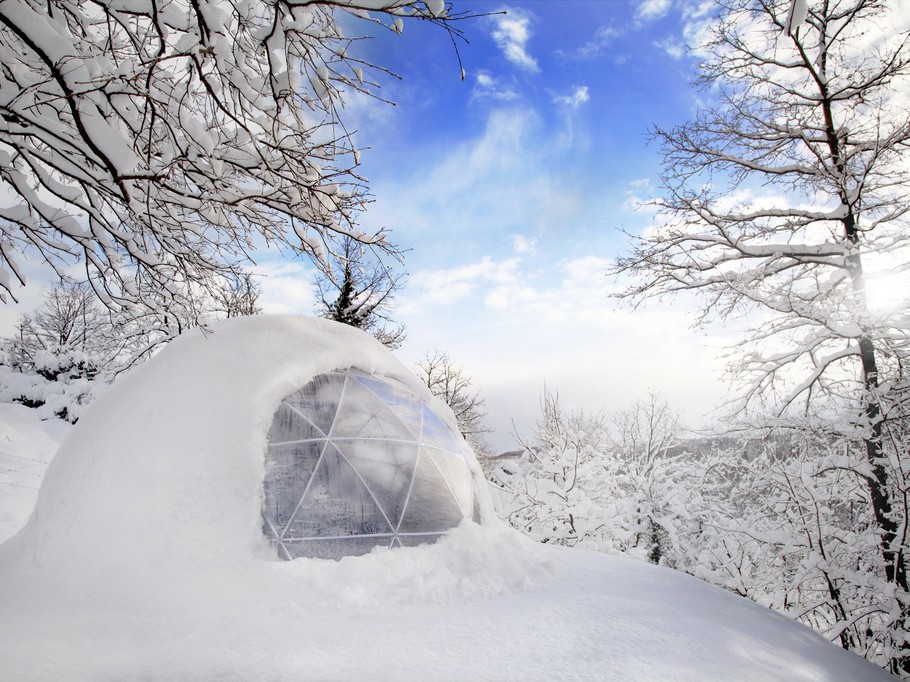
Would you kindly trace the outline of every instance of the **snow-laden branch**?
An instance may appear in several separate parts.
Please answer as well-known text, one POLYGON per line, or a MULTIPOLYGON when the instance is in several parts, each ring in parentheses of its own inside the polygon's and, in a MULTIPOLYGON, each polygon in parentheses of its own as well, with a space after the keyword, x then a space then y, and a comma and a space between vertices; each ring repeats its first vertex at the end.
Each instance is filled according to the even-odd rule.
POLYGON ((109 304, 175 305, 183 282, 205 287, 249 257, 258 242, 272 242, 322 262, 335 236, 349 234, 359 241, 393 251, 384 234, 366 235, 353 227, 368 187, 356 171, 360 156, 338 114, 344 92, 376 92, 366 74, 379 69, 354 57, 353 40, 342 33, 337 13, 348 12, 400 31, 403 19, 423 19, 457 33, 451 22, 459 18, 443 1, 351 0, 271 3, 241 0, 138 1, 4 0, 0 5, 0 207, 0 294, 15 295, 11 277, 23 283, 21 258, 39 258, 61 271, 74 261, 82 261, 94 289, 109 304), (156 304, 151 290, 164 295, 156 304))
POLYGON ((907 36, 882 37, 875 50, 858 50, 855 40, 887 11, 875 0, 823 3, 810 0, 795 8, 790 0, 725 0, 705 46, 700 78, 707 104, 693 120, 672 128, 655 128, 653 134, 664 156, 663 197, 650 202, 659 209, 653 227, 632 237, 632 246, 611 271, 627 285, 619 296, 635 303, 688 291, 701 293, 703 305, 696 322, 725 319, 750 310, 771 316, 752 332, 734 366, 745 380, 746 403, 786 405, 827 393, 850 394, 843 387, 860 376, 867 389, 883 378, 874 354, 900 362, 907 348, 901 307, 876 307, 865 271, 871 262, 894 273, 905 271, 910 259, 910 167, 906 161, 910 140, 910 110, 896 93, 910 85, 910 49, 907 36))

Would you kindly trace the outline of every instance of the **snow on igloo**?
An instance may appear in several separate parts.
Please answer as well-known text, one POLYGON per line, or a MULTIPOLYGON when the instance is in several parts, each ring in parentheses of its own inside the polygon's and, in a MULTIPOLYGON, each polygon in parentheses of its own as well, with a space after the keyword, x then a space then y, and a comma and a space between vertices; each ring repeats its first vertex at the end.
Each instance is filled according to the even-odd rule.
POLYGON ((377 546, 398 547, 431 542, 466 518, 479 519, 468 462, 473 455, 461 438, 457 438, 430 405, 399 381, 350 368, 321 374, 283 400, 275 414, 269 431, 264 483, 263 530, 284 559, 306 556, 328 558, 363 554, 377 546))
POLYGON ((155 356, 120 379, 91 406, 69 434, 49 466, 31 518, 19 535, 0 546, 0 564, 9 559, 27 565, 81 565, 109 572, 112 566, 220 565, 310 557, 335 559, 383 548, 392 549, 433 542, 467 518, 487 525, 497 523, 480 466, 460 434, 450 409, 373 337, 343 324, 298 316, 256 316, 223 321, 207 332, 193 331, 180 336, 155 356))

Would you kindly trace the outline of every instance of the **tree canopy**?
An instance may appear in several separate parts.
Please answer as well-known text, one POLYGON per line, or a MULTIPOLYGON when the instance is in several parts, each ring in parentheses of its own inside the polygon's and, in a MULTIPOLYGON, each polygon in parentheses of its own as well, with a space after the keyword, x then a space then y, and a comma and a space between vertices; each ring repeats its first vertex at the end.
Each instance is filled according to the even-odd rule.
POLYGON ((453 14, 443 0, 354 0, 267 2, 260 0, 49 0, 8 0, 0 6, 0 267, 0 295, 4 300, 25 283, 24 260, 46 262, 60 274, 75 262, 84 267, 84 278, 105 304, 114 308, 141 304, 163 315, 185 302, 187 288, 216 289, 237 273, 259 244, 269 243, 321 262, 339 234, 389 250, 385 235, 358 232, 354 220, 366 197, 366 181, 356 172, 360 156, 340 116, 338 105, 346 92, 375 93, 370 77, 376 68, 356 57, 339 21, 343 12, 399 31, 408 17, 440 24, 452 33, 453 14))
POLYGON ((893 671, 910 671, 910 647, 905 638, 910 612, 906 562, 907 482, 899 430, 906 428, 908 379, 904 370, 910 345, 910 320, 907 305, 878 305, 868 287, 870 272, 892 278, 895 287, 906 286, 910 263, 910 109, 902 95, 910 89, 910 37, 888 27, 889 4, 883 0, 721 0, 708 42, 701 46, 700 78, 707 102, 694 119, 679 126, 653 129, 663 155, 663 198, 656 200, 661 216, 655 228, 635 238, 631 252, 618 260, 613 272, 633 277, 623 296, 637 301, 680 292, 699 292, 703 297, 702 320, 726 319, 745 310, 756 312, 758 323, 732 357, 732 368, 746 387, 736 410, 753 409, 773 426, 809 430, 826 442, 845 442, 847 455, 841 465, 865 483, 880 543, 879 569, 896 594, 887 653, 893 671))

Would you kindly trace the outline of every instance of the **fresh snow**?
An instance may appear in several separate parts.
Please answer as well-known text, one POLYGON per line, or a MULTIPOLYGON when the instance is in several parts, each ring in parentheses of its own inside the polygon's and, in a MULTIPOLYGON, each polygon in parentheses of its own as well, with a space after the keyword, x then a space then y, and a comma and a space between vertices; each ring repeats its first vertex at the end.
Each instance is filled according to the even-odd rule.
MULTIPOLYGON (((438 543, 334 561, 308 559, 280 562, 262 537, 259 513, 266 432, 278 402, 318 373, 351 366, 400 378, 422 396, 426 390, 386 349, 362 333, 334 323, 295 317, 259 317, 227 321, 208 333, 191 332, 119 381, 100 398, 69 433, 45 474, 34 512, 20 533, 0 547, 0 678, 22 680, 172 679, 463 680, 615 679, 620 680, 848 680, 888 678, 882 670, 826 642, 804 626, 691 577, 622 557, 536 544, 495 520, 488 500, 483 500, 483 526, 466 522, 438 543)), ((46 461, 54 435, 16 409, 0 413, 11 453, 46 461)), ((10 497, 0 497, 0 517, 10 497)))
POLYGON ((58 419, 40 420, 36 411, 19 404, 0 403, 0 543, 15 535, 25 523, 34 507, 40 484, 48 464, 56 452, 60 442, 71 427, 69 423, 58 419))

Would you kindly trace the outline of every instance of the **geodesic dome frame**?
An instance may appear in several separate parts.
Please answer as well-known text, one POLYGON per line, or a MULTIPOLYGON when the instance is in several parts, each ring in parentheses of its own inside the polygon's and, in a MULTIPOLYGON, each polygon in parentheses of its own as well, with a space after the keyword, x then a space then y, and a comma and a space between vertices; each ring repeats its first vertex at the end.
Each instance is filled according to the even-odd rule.
POLYGON ((372 375, 354 368, 317 375, 302 388, 284 399, 275 414, 269 431, 263 487, 263 531, 283 559, 309 557, 330 558, 363 554, 378 546, 397 547, 432 542, 466 518, 480 519, 468 461, 474 456, 459 434, 453 433, 432 406, 395 378, 372 375))

